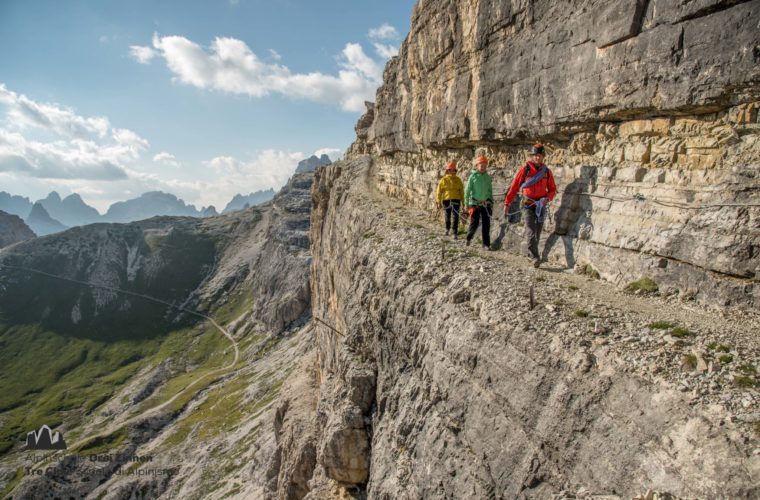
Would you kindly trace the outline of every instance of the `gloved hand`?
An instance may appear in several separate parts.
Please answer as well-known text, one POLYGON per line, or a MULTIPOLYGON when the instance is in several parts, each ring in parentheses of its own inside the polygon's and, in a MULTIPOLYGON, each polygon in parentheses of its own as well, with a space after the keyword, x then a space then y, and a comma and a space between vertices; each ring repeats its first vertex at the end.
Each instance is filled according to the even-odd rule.
POLYGON ((442 208, 442 204, 438 203, 436 203, 436 207, 437 209, 441 209, 442 208))

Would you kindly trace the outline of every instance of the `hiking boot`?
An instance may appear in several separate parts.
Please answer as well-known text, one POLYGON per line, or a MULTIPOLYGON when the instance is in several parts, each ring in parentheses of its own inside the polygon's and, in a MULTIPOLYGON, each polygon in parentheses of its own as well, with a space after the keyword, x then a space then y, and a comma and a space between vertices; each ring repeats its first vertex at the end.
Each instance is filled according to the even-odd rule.
POLYGON ((482 247, 484 250, 489 251, 491 250, 491 247, 489 245, 485 245, 485 243, 482 247))
POLYGON ((471 242, 471 240, 470 239, 466 239, 466 246, 470 246, 471 242))
POLYGON ((533 263, 533 267, 535 268, 539 268, 541 263, 542 262, 538 259, 534 259, 533 263))
POLYGON ((454 237, 453 235, 454 240, 458 240, 458 233, 454 233, 454 237))

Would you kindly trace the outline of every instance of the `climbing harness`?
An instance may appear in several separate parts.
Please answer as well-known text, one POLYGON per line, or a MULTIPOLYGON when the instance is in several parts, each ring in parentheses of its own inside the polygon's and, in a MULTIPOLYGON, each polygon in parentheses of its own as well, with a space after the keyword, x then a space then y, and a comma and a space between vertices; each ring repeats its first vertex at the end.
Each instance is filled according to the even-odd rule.
POLYGON ((475 208, 485 208, 487 214, 489 219, 493 218, 492 208, 493 202, 489 200, 483 201, 478 201, 476 205, 471 205, 469 209, 469 218, 471 219, 474 212, 475 208))
MULTIPOLYGON (((460 222, 467 223, 468 219, 462 212, 452 205, 450 203, 450 207, 456 217, 458 217, 460 222)), ((445 210, 447 208, 442 205, 437 207, 432 213, 431 219, 438 221, 440 221, 439 217, 441 210, 445 210)), ((460 206, 461 209, 461 203, 460 206)))

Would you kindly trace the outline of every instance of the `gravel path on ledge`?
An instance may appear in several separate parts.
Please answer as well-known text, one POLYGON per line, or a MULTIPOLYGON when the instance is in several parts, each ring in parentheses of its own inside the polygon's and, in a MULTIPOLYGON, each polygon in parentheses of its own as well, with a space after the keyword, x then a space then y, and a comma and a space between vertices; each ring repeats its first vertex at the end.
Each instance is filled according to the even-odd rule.
MULTIPOLYGON (((721 424, 726 420, 739 430, 749 453, 760 455, 760 340, 760 313, 732 308, 712 309, 674 297, 629 293, 610 283, 574 272, 547 262, 539 269, 534 269, 529 258, 502 251, 481 250, 479 236, 466 248, 463 234, 458 241, 444 234, 444 228, 425 213, 370 188, 368 205, 373 206, 380 202, 386 214, 380 217, 393 228, 385 242, 398 247, 400 255, 412 246, 428 256, 429 264, 419 270, 423 278, 448 285, 445 269, 467 270, 472 279, 462 287, 464 299, 478 313, 477 295, 496 294, 505 301, 504 318, 489 318, 496 332, 502 329, 504 321, 511 322, 510 328, 553 333, 544 339, 556 349, 588 351, 615 359, 616 369, 637 375, 650 382, 679 390, 689 397, 691 405, 703 406, 706 414, 717 415, 721 424), (535 299, 534 309, 530 309, 530 290, 532 286, 535 299)), ((492 235, 501 221, 492 222, 492 235)), ((368 178, 369 187, 377 184, 368 178)))

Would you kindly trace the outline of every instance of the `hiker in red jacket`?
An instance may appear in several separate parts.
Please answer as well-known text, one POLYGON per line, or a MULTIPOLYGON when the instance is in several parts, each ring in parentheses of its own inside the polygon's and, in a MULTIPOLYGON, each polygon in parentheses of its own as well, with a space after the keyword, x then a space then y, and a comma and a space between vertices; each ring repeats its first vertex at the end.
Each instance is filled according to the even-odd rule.
POLYGON ((525 221, 526 235, 529 256, 533 259, 533 266, 539 268, 541 261, 538 245, 548 204, 556 196, 556 186, 551 170, 544 164, 545 150, 543 144, 534 144, 530 150, 531 158, 516 174, 504 202, 504 217, 508 216, 508 209, 519 190, 522 197, 521 207, 525 221))

